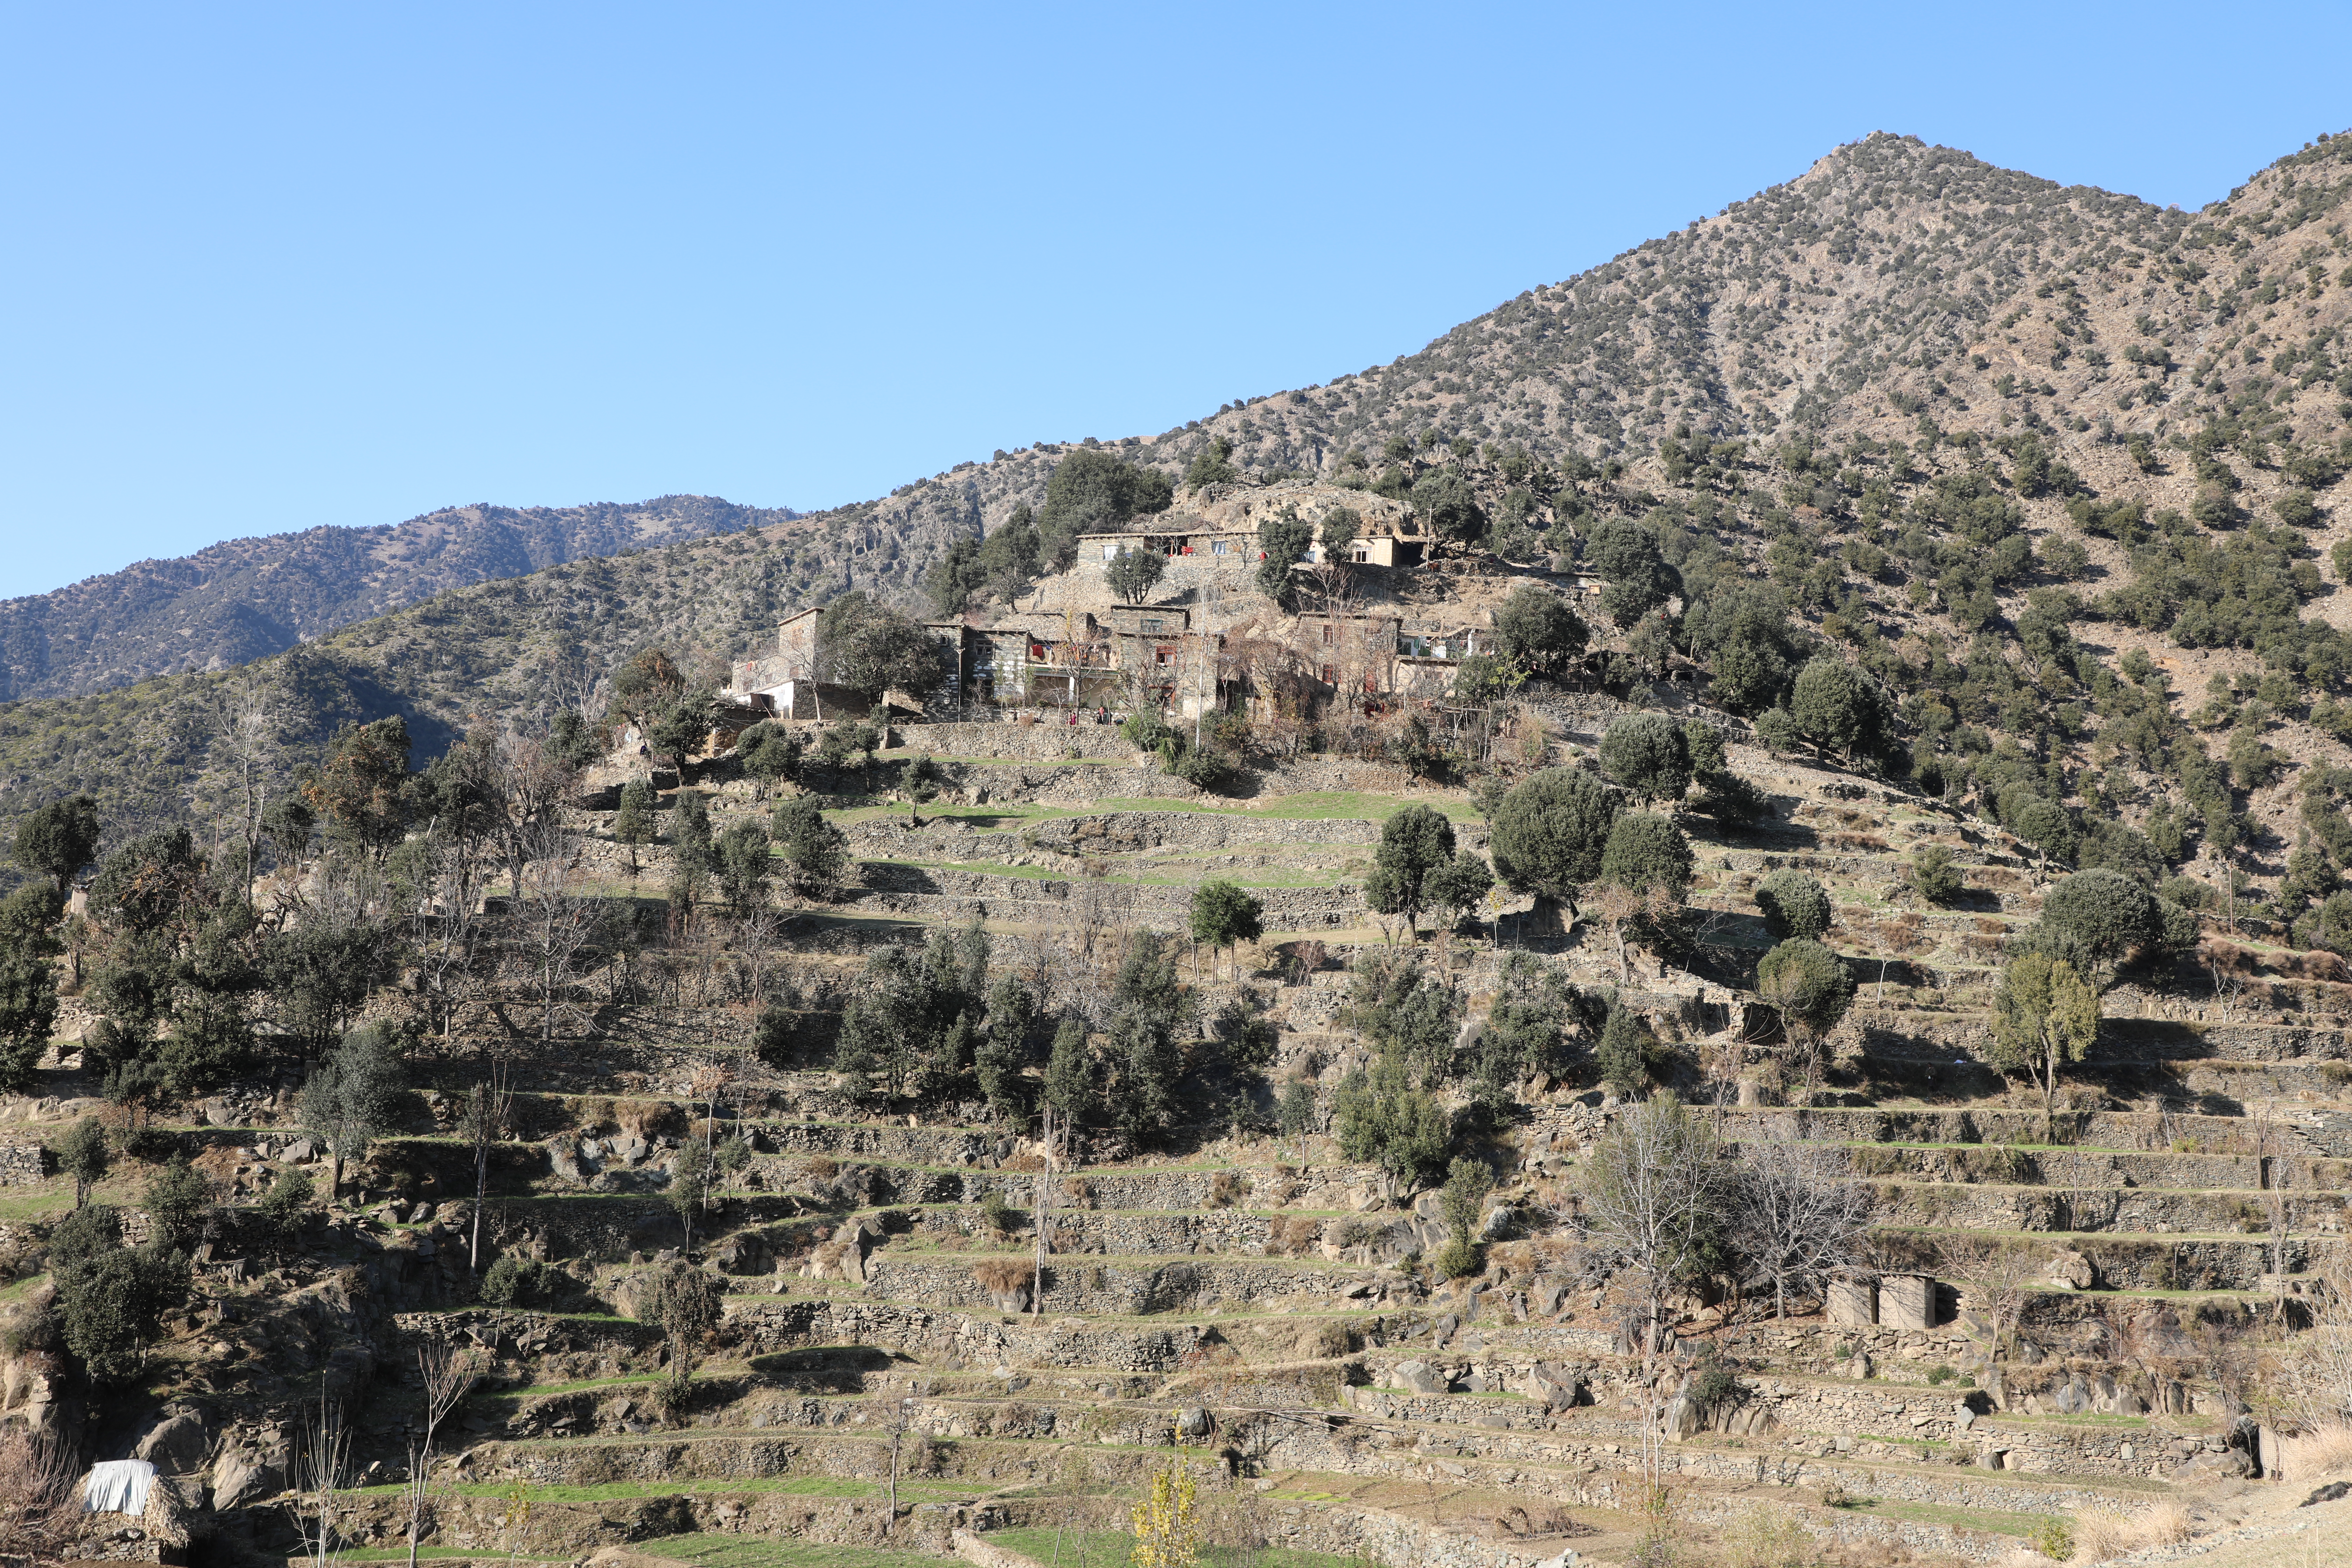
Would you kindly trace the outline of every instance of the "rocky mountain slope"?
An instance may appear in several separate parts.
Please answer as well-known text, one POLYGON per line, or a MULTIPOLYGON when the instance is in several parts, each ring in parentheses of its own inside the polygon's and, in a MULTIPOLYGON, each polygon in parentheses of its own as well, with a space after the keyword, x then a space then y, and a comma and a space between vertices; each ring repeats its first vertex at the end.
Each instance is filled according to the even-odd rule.
POLYGON ((698 496, 669 496, 641 503, 517 509, 481 504, 441 510, 399 524, 368 528, 319 527, 290 534, 226 541, 184 558, 145 562, 53 592, 0 602, 0 700, 80 695, 167 673, 228 668, 276 654, 343 626, 471 584, 527 574, 565 563, 787 522, 800 515, 787 509, 758 509, 698 496))
MULTIPOLYGON (((2300 684, 2263 699, 2278 754, 2336 759, 2328 657, 2313 665, 2311 627, 2345 622, 2352 604, 2315 565, 2347 533, 2334 486, 2347 466, 2349 140, 2335 137, 2284 159, 2194 215, 2011 173, 1913 139, 1879 134, 1830 154, 1801 177, 1565 282, 1530 291, 1392 364, 1227 408, 1174 431, 1094 445, 1177 477, 1223 439, 1238 484, 1298 472, 1398 495, 1450 474, 1475 496, 1486 541, 1517 559, 1578 552, 1601 521, 1640 519, 1679 566, 1693 550, 1737 575, 1770 579, 1805 626, 1841 644, 1905 698, 1913 737, 1964 763, 2000 741, 2079 769, 2112 707, 2084 671, 2147 653, 2192 703, 2217 675, 2246 689, 2283 660, 2300 684), (2072 661, 2063 680, 2048 673, 2053 616, 2072 661), (2030 634, 2029 595, 2056 590, 2030 634)), ((470 586, 323 638, 257 677, 305 694, 289 756, 341 718, 404 710, 427 746, 471 716, 542 721, 578 679, 551 679, 658 642, 711 667, 762 643, 778 616, 854 585, 917 605, 925 572, 947 547, 1037 503, 1067 447, 1040 446, 928 477, 882 498, 760 531, 470 586)), ((100 792, 116 821, 173 815, 201 784, 224 677, 179 676, 100 696, 17 704, 0 716, 0 819, 76 788, 100 792)), ((2284 823, 2292 780, 2256 777, 2231 809, 2284 823)), ((2160 744, 2128 805, 2144 814, 2180 761, 2160 744)), ((2263 869, 2277 875, 2289 845, 2276 837, 2263 869)))

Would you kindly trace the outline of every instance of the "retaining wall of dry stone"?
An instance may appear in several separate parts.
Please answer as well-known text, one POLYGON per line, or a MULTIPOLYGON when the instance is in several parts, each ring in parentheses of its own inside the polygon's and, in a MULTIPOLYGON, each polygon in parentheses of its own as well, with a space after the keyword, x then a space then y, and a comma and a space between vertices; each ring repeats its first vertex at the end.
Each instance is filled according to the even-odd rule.
POLYGON ((47 1177, 50 1163, 47 1151, 36 1141, 0 1141, 0 1186, 37 1184, 47 1177))
MULTIPOLYGON (((1049 918, 1067 909, 1076 884, 1074 879, 1023 878, 875 862, 863 867, 864 889, 851 901, 852 907, 920 915, 937 923, 992 918, 1049 918)), ((1342 884, 1326 888, 1265 888, 1252 890, 1261 903, 1263 922, 1272 930, 1340 928, 1360 922, 1365 913, 1360 887, 1342 884)), ((1119 883, 1117 891, 1137 916, 1180 923, 1188 917, 1193 890, 1189 885, 1119 883)))
MULTIPOLYGON (((1301 1293, 1329 1298, 1333 1283, 1301 1263, 1281 1266, 1212 1257, 1160 1263, 1113 1261, 1096 1263, 1067 1257, 1049 1258, 1045 1272, 1045 1310, 1095 1315, 1136 1316, 1202 1310, 1214 1303, 1253 1304, 1295 1299, 1301 1293)), ((893 1256, 885 1248, 867 1259, 868 1289, 879 1297, 957 1310, 982 1310, 1005 1304, 975 1279, 970 1262, 929 1260, 893 1256)), ((1026 1306, 1026 1286, 1022 1287, 1022 1305, 1026 1306)))
MULTIPOLYGON (((1873 1219, 1878 1225, 1917 1227, 1949 1226, 1964 1230, 2108 1232, 2152 1235, 2268 1229, 2264 1212, 2252 1194, 2137 1189, 1940 1184, 1878 1184, 1873 1219)), ((2292 1231, 2338 1230, 2345 1212, 2340 1193, 2290 1192, 2281 1194, 2292 1231)))
POLYGON ((991 1312, 984 1315, 878 1302, 824 1300, 781 1300, 737 1297, 728 1301, 727 1330, 756 1353, 808 1346, 851 1344, 877 1346, 927 1359, 939 1358, 949 1372, 969 1366, 1097 1367, 1115 1371, 1164 1373, 1173 1371, 1203 1342, 1200 1326, 1188 1324, 1135 1328, 991 1312))

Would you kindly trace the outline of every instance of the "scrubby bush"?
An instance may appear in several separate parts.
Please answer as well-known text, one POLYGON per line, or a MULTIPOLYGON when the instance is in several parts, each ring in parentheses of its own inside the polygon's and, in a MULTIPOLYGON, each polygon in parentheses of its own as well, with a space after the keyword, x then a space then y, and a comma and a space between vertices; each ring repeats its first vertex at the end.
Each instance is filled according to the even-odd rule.
POLYGON ((530 1258, 514 1252, 505 1252, 494 1260, 480 1280, 478 1292, 484 1304, 513 1310, 541 1309, 555 1306, 571 1282, 555 1266, 530 1258))
POLYGON ((1947 904, 1957 899, 1964 890, 1964 881, 1950 850, 1941 845, 1922 846, 1915 850, 1908 862, 1907 874, 1913 887, 1926 899, 1938 904, 1947 904))
POLYGON ((1832 907, 1825 890, 1820 883, 1790 867, 1771 872, 1758 887, 1754 899, 1768 928, 1777 942, 1792 937, 1819 938, 1832 921, 1832 907))
POLYGON ((280 1172, 272 1181, 268 1190, 255 1205, 256 1210, 281 1235, 293 1235, 307 1223, 315 1189, 310 1174, 299 1169, 280 1172))

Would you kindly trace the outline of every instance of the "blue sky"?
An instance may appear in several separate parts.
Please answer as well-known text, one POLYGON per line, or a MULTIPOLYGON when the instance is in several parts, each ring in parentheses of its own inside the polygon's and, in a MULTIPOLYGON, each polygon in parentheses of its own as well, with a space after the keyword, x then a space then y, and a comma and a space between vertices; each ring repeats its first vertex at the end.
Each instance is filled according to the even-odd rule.
POLYGON ((2339 5, 1916 7, 1125 5, 1117 7, 106 6, 17 4, 0 13, 1 165, 0 597, 240 535, 398 521, 450 503, 564 504, 696 490, 759 504, 821 508, 1034 440, 1157 432, 1234 397, 1319 382, 1414 349, 1459 321, 1797 174, 1834 145, 1885 128, 2046 175, 2194 207, 2317 134, 2352 128, 2352 8, 2339 5))

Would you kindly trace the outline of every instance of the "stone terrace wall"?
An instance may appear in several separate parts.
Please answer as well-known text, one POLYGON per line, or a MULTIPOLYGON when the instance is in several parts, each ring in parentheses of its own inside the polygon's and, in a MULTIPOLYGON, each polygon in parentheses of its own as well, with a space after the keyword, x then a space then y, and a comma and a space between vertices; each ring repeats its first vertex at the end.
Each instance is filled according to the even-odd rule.
POLYGON ((1009 721, 914 723, 891 726, 887 743, 893 752, 929 753, 938 757, 1007 759, 1049 763, 1076 757, 1130 762, 1137 753, 1117 725, 1041 723, 1026 726, 1009 721))
MULTIPOLYGON (((852 900, 858 909, 900 908, 958 921, 1026 906, 1055 907, 1066 903, 1074 889, 1072 880, 1003 877, 949 869, 870 863, 863 869, 867 890, 852 900)), ((1364 912, 1360 888, 1342 883, 1329 888, 1264 888, 1252 890, 1262 905, 1264 921, 1269 930, 1346 926, 1364 912)), ((1184 885, 1120 884, 1121 894, 1131 899, 1134 913, 1180 921, 1188 917, 1192 889, 1184 885)))
POLYGON ((811 1346, 870 1345, 926 1358, 942 1358, 959 1365, 1102 1368, 1139 1373, 1174 1372, 1202 1342, 1203 1330, 1190 1324, 1132 1328, 1036 1319, 1024 1315, 974 1315, 877 1302, 827 1300, 788 1300, 734 1297, 728 1300, 727 1329, 755 1353, 811 1346))
POLYGON ((12 1140, 0 1141, 0 1186, 37 1184, 46 1179, 48 1173, 49 1160, 47 1152, 39 1142, 12 1140))
MULTIPOLYGON (((1219 1300, 1236 1303, 1292 1300, 1305 1291, 1328 1300, 1334 1293, 1335 1278, 1302 1263, 1279 1265, 1213 1258, 1174 1260, 1160 1264, 1120 1262, 1092 1263, 1065 1255, 1049 1261, 1045 1271, 1047 1311, 1122 1316, 1199 1310, 1219 1300)), ((888 1300, 923 1302, 951 1310, 985 1310, 997 1304, 990 1290, 973 1277, 971 1262, 893 1257, 886 1247, 867 1259, 869 1290, 888 1300)))

